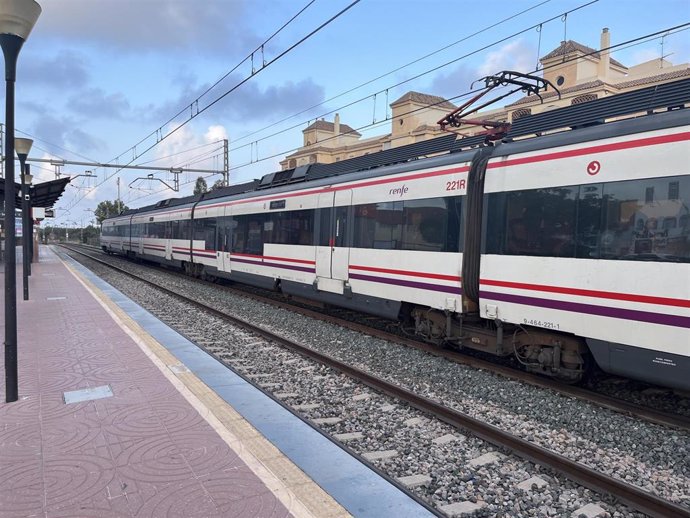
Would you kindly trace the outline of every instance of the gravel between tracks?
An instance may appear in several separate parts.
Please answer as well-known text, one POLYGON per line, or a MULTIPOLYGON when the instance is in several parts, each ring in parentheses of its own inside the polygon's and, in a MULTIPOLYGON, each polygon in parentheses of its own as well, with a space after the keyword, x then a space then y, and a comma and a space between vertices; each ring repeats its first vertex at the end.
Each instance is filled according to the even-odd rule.
MULTIPOLYGON (((523 384, 326 323, 312 321, 301 315, 231 294, 217 288, 127 263, 131 269, 140 269, 149 277, 243 319, 260 323, 266 328, 380 376, 477 418, 488 422, 600 471, 614 476, 690 508, 690 437, 687 433, 639 421, 551 391, 523 384)), ((352 449, 368 451, 386 450, 397 444, 416 444, 387 461, 378 461, 394 478, 423 473, 431 475, 432 482, 416 489, 419 494, 441 506, 450 502, 476 499, 477 489, 487 505, 478 513, 493 516, 501 512, 507 515, 558 515, 572 512, 597 498, 585 489, 554 479, 547 474, 540 474, 549 484, 543 489, 526 492, 515 489, 515 485, 541 470, 512 456, 502 460, 499 466, 468 469, 466 461, 494 449, 482 441, 469 437, 443 445, 433 444, 431 439, 450 434, 461 435, 435 420, 425 420, 424 425, 404 425, 406 420, 418 415, 415 410, 400 407, 389 413, 380 409, 394 403, 380 395, 358 403, 351 420, 346 408, 329 433, 346 433, 362 429, 362 414, 378 421, 370 429, 381 431, 347 443, 352 449), (448 463, 448 458, 456 458, 458 462, 448 463)), ((134 282, 91 263, 90 267, 120 289, 146 306, 160 304, 160 297, 149 294, 134 282)), ((312 395, 297 404, 308 404, 333 392, 342 399, 343 385, 350 385, 342 376, 330 375, 335 384, 331 389, 318 388, 297 393, 312 395)), ((614 516, 636 516, 623 507, 601 503, 614 516)), ((320 417, 317 408, 307 414, 312 419, 320 417)), ((291 394, 292 390, 280 384, 279 392, 291 394)), ((214 328, 202 324, 202 333, 214 328)), ((254 350, 250 358, 262 356, 254 350)))

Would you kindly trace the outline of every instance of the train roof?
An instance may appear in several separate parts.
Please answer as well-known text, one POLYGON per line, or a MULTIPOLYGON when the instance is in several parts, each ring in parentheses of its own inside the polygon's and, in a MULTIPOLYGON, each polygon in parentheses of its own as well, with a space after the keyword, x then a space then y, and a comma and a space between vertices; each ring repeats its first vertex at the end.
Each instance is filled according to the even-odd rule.
MULTIPOLYGON (((327 179, 347 174, 370 171, 395 164, 407 164, 413 166, 415 161, 432 156, 447 156, 470 151, 485 145, 485 136, 479 135, 457 139, 453 132, 436 138, 329 164, 311 164, 267 174, 260 179, 214 190, 200 195, 166 199, 151 205, 123 212, 119 217, 168 209, 172 207, 192 206, 196 203, 204 204, 218 198, 235 197, 269 189, 277 191, 292 189, 298 184, 314 182, 314 186, 329 183, 327 179)), ((562 144, 563 139, 531 139, 531 137, 575 129, 602 126, 600 138, 605 138, 607 122, 628 116, 653 113, 660 110, 678 110, 690 102, 690 78, 637 90, 571 106, 522 117, 514 122, 502 143, 518 142, 523 145, 510 146, 515 152, 517 148, 540 148, 545 140, 553 142, 548 147, 562 144)), ((391 168, 390 173, 397 172, 400 168, 391 168)), ((451 160, 463 159, 459 156, 452 156, 451 160)))

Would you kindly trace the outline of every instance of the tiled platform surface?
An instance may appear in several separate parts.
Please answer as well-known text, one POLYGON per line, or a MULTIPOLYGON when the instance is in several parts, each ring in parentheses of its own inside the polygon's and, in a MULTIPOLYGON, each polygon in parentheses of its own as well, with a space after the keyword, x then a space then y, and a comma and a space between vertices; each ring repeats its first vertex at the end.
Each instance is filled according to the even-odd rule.
MULTIPOLYGON (((40 264, 34 264, 30 285, 30 301, 22 301, 21 263, 18 267, 19 402, 6 404, 4 380, 0 390, 0 517, 48 516, 52 517, 203 516, 285 517, 304 507, 289 505, 294 496, 277 484, 259 478, 163 374, 149 358, 53 254, 44 248, 40 264), (113 389, 114 397, 66 405, 63 399, 63 392, 108 384, 113 389), (275 494, 282 492, 282 501, 275 494)), ((0 366, 4 378, 4 354, 0 366)), ((1 314, 4 335, 4 307, 1 314)))
POLYGON ((353 515, 364 518, 433 516, 430 512, 376 474, 301 420, 152 316, 141 307, 79 265, 69 264, 106 305, 106 311, 49 248, 41 247, 41 264, 34 265, 30 301, 21 301, 21 267, 18 266, 20 378, 20 402, 4 404, 4 383, 0 395, 0 516, 228 516, 275 517, 292 515, 331 518, 353 515), (64 405, 63 392, 104 385, 112 387, 114 397, 64 405))

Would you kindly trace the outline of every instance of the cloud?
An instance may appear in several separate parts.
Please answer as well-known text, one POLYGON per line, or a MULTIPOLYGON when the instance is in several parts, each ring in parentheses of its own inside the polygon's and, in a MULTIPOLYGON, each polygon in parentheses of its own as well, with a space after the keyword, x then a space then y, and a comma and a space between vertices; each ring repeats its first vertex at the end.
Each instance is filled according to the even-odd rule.
POLYGON ((228 139, 227 131, 225 127, 221 125, 213 125, 208 128, 208 131, 204 134, 204 138, 206 142, 213 142, 221 140, 228 139))
MULTIPOLYGON (((456 96, 470 92, 471 86, 473 91, 477 91, 485 85, 481 83, 472 84, 482 78, 506 70, 516 71, 525 73, 533 70, 536 63, 536 49, 531 45, 521 40, 517 40, 503 46, 497 50, 487 53, 483 62, 473 67, 462 62, 447 72, 437 74, 429 86, 424 91, 450 99, 456 96)), ((452 101, 456 104, 463 102, 465 98, 452 101)))
POLYGON ((426 91, 434 95, 441 96, 448 99, 451 99, 456 96, 470 91, 470 86, 478 77, 476 71, 467 65, 461 64, 444 74, 439 74, 435 76, 431 84, 426 91))
MULTIPOLYGON (((293 114, 305 108, 322 102, 325 97, 325 89, 310 78, 298 82, 288 81, 280 85, 273 85, 263 88, 255 81, 250 80, 228 95, 210 108, 206 115, 211 114, 214 119, 225 118, 235 121, 256 121, 273 120, 277 117, 293 114)), ((165 120, 200 96, 210 85, 193 86, 188 84, 182 91, 177 100, 169 102, 149 112, 151 119, 155 121, 165 120)), ((198 106, 201 110, 242 80, 240 76, 229 76, 221 85, 202 98, 198 106)), ((188 117, 189 110, 182 110, 183 116, 188 117)), ((305 113, 305 117, 309 118, 309 113, 305 113)))
POLYGON ((505 45, 496 51, 489 52, 484 62, 479 66, 478 71, 479 77, 483 77, 497 73, 506 70, 516 71, 526 73, 535 69, 537 56, 536 49, 522 40, 518 39, 505 45))
POLYGON ((101 88, 90 88, 82 91, 68 99, 67 103, 67 107, 77 113, 92 118, 99 118, 122 119, 125 117, 130 108, 129 102, 122 93, 106 94, 101 88))
POLYGON ((84 56, 72 51, 64 50, 51 57, 44 57, 36 54, 29 59, 19 59, 17 79, 23 85, 35 85, 59 89, 79 87, 87 82, 89 77, 87 70, 88 64, 84 56))
POLYGON ((171 1, 75 0, 42 0, 43 13, 36 26, 43 35, 81 43, 92 43, 122 51, 140 52, 144 49, 150 50, 225 53, 254 48, 260 41, 251 28, 251 15, 257 6, 246 0, 235 0, 231 2, 216 0, 190 1, 171 1))
MULTIPOLYGON (((42 141, 67 149, 76 149, 84 154, 105 149, 104 142, 94 137, 79 129, 79 122, 71 117, 65 116, 56 116, 49 113, 45 113, 40 120, 30 132, 42 141)), ((64 149, 55 149, 54 152, 58 155, 64 155, 64 149)))

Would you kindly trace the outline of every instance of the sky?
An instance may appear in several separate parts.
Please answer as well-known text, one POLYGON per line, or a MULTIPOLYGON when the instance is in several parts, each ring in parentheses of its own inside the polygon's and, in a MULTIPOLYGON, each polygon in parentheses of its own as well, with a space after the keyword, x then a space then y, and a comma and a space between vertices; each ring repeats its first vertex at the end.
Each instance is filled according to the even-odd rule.
MULTIPOLYGON (((242 183, 280 169, 279 161, 302 144, 302 129, 318 118, 333 120, 334 113, 366 138, 390 132, 389 104, 412 89, 451 99, 469 92, 472 81, 505 69, 533 72, 539 59, 567 38, 598 49, 602 27, 609 27, 613 45, 690 22, 690 0, 595 0, 522 0, 489 3, 458 0, 362 0, 309 37, 312 32, 351 4, 350 0, 148 0, 38 0, 43 12, 19 55, 16 88, 16 135, 35 140, 29 158, 219 170, 223 168, 222 139, 229 139, 230 184, 242 183), (303 12, 269 40, 271 36, 304 8, 303 12)), ((179 193, 165 187, 172 184, 172 173, 69 165, 58 167, 39 162, 31 164, 35 183, 52 180, 57 174, 76 176, 92 170, 94 177, 75 177, 57 204, 55 224, 80 226, 88 224, 98 203, 119 196, 132 209, 167 198, 190 195, 197 176, 205 176, 210 187, 221 176, 208 173, 181 173, 179 193)), ((662 56, 675 64, 690 62, 690 29, 661 36, 616 50, 611 56, 628 66, 662 56)))

